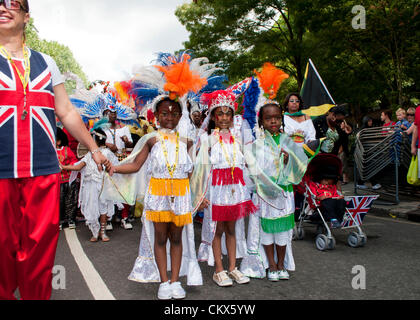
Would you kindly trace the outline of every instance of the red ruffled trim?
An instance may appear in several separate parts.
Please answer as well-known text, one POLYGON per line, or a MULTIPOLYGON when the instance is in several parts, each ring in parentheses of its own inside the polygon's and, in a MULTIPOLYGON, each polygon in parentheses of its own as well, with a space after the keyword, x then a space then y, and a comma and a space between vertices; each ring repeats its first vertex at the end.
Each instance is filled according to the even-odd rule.
POLYGON ((247 216, 256 212, 257 208, 251 200, 235 205, 227 206, 212 205, 212 221, 234 221, 247 216))
POLYGON ((243 177, 243 173, 242 169, 235 167, 234 169, 233 176, 233 180, 232 177, 231 168, 221 169, 214 169, 212 175, 212 186, 221 185, 230 185, 242 183, 240 184, 245 185, 245 182, 243 177))

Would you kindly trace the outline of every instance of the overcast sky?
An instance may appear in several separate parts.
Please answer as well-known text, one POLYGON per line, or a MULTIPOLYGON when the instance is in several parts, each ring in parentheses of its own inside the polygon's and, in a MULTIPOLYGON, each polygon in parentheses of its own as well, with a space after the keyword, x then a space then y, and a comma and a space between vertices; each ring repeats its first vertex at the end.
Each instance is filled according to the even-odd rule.
POLYGON ((31 15, 42 39, 54 40, 69 47, 91 82, 97 80, 113 81, 126 80, 134 64, 148 65, 155 57, 154 52, 172 52, 183 48, 182 43, 188 39, 188 33, 174 15, 175 10, 178 5, 191 1, 187 0, 47 0, 29 0, 31 15))

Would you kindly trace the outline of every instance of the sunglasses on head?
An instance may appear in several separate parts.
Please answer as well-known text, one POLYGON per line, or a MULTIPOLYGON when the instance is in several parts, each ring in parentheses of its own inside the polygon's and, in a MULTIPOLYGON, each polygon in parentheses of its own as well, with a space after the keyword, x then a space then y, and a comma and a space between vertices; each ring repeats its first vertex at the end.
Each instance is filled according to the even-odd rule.
POLYGON ((21 10, 27 11, 19 1, 13 0, 0 0, 0 5, 3 5, 6 9, 11 10, 21 10))

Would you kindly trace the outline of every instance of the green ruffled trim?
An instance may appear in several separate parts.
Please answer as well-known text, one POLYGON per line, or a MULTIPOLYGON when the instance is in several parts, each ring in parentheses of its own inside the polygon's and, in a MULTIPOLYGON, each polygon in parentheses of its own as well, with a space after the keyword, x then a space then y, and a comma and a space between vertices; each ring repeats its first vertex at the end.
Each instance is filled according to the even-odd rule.
POLYGON ((295 224, 294 214, 293 213, 287 216, 275 219, 273 219, 261 218, 261 224, 262 230, 266 233, 277 233, 286 231, 290 230, 294 228, 295 224))

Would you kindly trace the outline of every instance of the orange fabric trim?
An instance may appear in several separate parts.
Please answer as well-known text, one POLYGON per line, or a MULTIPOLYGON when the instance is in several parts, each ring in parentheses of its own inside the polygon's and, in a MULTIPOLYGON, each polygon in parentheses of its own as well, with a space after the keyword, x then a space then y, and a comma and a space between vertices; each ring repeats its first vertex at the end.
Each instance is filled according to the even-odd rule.
POLYGON ((192 216, 190 212, 186 214, 182 215, 175 215, 173 212, 169 211, 146 211, 146 219, 153 222, 168 223, 172 222, 173 223, 178 227, 179 227, 192 223, 192 216))
POLYGON ((190 191, 189 178, 183 179, 163 179, 151 178, 149 185, 149 194, 157 196, 184 196, 190 191))

